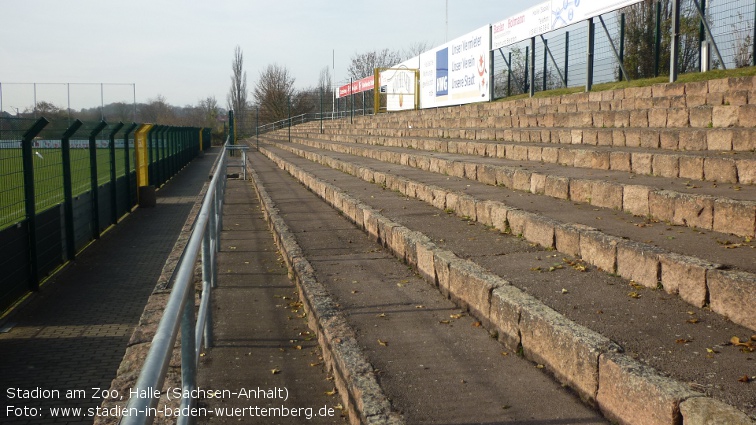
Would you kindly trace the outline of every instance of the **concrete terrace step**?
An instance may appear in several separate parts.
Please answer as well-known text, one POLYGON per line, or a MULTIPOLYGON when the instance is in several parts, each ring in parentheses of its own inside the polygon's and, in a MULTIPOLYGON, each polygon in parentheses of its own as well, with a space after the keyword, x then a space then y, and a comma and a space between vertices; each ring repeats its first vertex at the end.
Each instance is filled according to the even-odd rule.
POLYGON ((258 153, 252 153, 252 176, 283 255, 296 279, 311 328, 317 331, 319 344, 324 347, 325 361, 332 366, 336 384, 352 423, 376 424, 421 423, 499 423, 503 421, 549 423, 607 423, 597 412, 582 405, 577 398, 512 351, 504 351, 500 344, 450 301, 426 286, 418 276, 316 196, 258 153), (547 410, 533 403, 532 399, 549 399, 550 405, 547 410), (381 388, 369 387, 368 381, 379 382, 381 388), (386 410, 387 396, 391 401, 390 410, 386 410), (399 419, 394 412, 402 412, 399 419))
POLYGON ((401 148, 366 147, 353 144, 304 139, 296 137, 291 141, 311 147, 356 155, 474 180, 489 184, 590 204, 596 206, 620 210, 639 216, 651 217, 677 225, 688 226, 753 238, 756 230, 756 187, 721 187, 716 185, 703 187, 675 181, 667 178, 629 175, 619 171, 603 171, 598 176, 594 173, 555 165, 438 153, 425 154, 401 148))
POLYGON ((709 303, 712 309, 736 322, 756 329, 754 306, 756 302, 756 272, 751 245, 735 249, 725 249, 715 235, 709 235, 693 230, 648 223, 644 220, 603 209, 581 207, 566 201, 490 186, 476 182, 346 154, 331 153, 283 144, 277 144, 282 148, 315 161, 423 200, 435 206, 515 234, 521 234, 530 241, 569 255, 580 256, 586 261, 610 273, 616 273, 650 288, 656 288, 660 283, 668 293, 679 293, 680 297, 699 307, 709 303))
MULTIPOLYGON (((716 341, 727 341, 732 334, 749 334, 749 330, 735 325, 704 309, 695 309, 661 291, 629 288, 626 280, 588 268, 587 274, 581 261, 558 254, 520 239, 442 212, 425 202, 400 195, 383 187, 307 160, 274 146, 261 145, 263 153, 405 261, 441 292, 469 310, 511 350, 521 350, 525 357, 543 366, 590 403, 594 403, 609 419, 623 423, 652 424, 694 424, 694 415, 710 415, 730 423, 754 423, 749 419, 726 405, 731 404, 752 415, 756 412, 756 394, 744 389, 736 377, 751 366, 751 355, 717 347, 716 341), (717 353, 718 359, 707 358, 706 347, 717 353), (715 398, 708 398, 690 388, 702 390, 715 398), (630 290, 640 292, 640 297, 627 296, 630 290)), ((392 189, 420 188, 419 184, 384 173, 377 181, 392 189)))
MULTIPOLYGON (((591 169, 625 171, 637 174, 725 183, 752 184, 756 182, 756 155, 752 152, 729 152, 723 155, 721 150, 710 153, 705 151, 671 152, 652 148, 627 146, 554 146, 548 143, 530 142, 472 141, 457 139, 364 136, 358 132, 350 134, 326 134, 293 128, 292 137, 379 146, 408 148, 436 152, 459 153, 508 159, 520 161, 536 161, 591 169)), ((723 147, 725 151, 730 151, 731 142, 723 147)), ((280 133, 273 133, 272 137, 280 137, 280 133)))

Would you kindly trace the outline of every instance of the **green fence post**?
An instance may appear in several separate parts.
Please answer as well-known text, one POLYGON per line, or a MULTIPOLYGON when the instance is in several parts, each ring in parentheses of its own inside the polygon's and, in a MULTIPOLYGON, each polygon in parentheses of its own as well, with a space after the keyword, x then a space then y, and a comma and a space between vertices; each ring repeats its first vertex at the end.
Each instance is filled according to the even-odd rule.
POLYGON ((29 291, 37 291, 39 288, 38 263, 36 229, 36 211, 33 160, 33 150, 32 145, 35 138, 49 122, 44 118, 39 118, 24 134, 22 138, 22 154, 24 185, 25 205, 27 228, 29 236, 30 266, 29 291))
POLYGON ((99 189, 97 159, 97 154, 96 137, 107 125, 106 121, 101 121, 92 131, 89 136, 90 170, 92 201, 92 237, 99 240, 100 234, 99 205, 99 189))
MULTIPOLYGON (((625 14, 623 13, 619 16, 621 17, 620 24, 620 38, 619 55, 620 63, 624 65, 624 61, 625 39, 625 29, 626 23, 625 14)), ((619 80, 622 81, 624 77, 623 73, 621 71, 619 74, 619 80)))
POLYGON ((116 163, 115 136, 120 129, 124 126, 124 122, 119 122, 111 131, 109 136, 110 142, 109 150, 110 152, 110 170, 111 192, 111 223, 116 225, 118 220, 117 203, 117 186, 116 163))
POLYGON ((129 140, 129 134, 139 125, 133 122, 125 131, 123 136, 124 148, 125 184, 126 212, 130 212, 132 207, 130 173, 130 163, 129 140))
POLYGON ((62 163, 64 198, 64 205, 66 252, 67 260, 75 260, 75 242, 73 216, 72 176, 71 175, 70 144, 70 137, 84 124, 77 118, 64 133, 61 139, 62 163))
POLYGON ((147 135, 148 166, 148 184, 155 186, 155 167, 153 151, 154 137, 156 126, 153 126, 149 131, 147 135))

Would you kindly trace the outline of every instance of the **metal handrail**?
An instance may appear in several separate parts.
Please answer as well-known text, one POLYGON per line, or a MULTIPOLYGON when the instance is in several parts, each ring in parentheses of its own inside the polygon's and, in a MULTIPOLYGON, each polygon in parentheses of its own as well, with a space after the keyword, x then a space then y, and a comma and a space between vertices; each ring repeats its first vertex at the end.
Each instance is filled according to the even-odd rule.
MULTIPOLYGON (((334 112, 312 113, 305 113, 276 121, 275 122, 257 126, 256 134, 260 134, 266 132, 284 128, 297 124, 320 120, 332 120, 348 118, 352 112, 348 111, 332 111, 334 112)), ((372 114, 373 113, 371 108, 366 108, 364 109, 355 109, 354 114, 355 116, 372 114)))
MULTIPOLYGON (((200 355, 200 346, 203 340, 207 349, 212 345, 212 316, 210 306, 211 292, 217 285, 217 256, 222 226, 222 212, 226 181, 226 154, 227 140, 222 149, 212 178, 177 270, 173 288, 136 384, 130 391, 131 396, 120 424, 125 425, 148 425, 152 423, 158 410, 156 408, 179 330, 181 330, 181 357, 182 395, 191 395, 196 387, 197 366, 200 355), (202 293, 196 326, 194 322, 194 266, 200 254, 202 265, 202 293)), ((180 408, 182 412, 188 412, 194 400, 190 397, 182 397, 180 408)), ((190 424, 195 422, 196 416, 178 416, 177 424, 190 424)))

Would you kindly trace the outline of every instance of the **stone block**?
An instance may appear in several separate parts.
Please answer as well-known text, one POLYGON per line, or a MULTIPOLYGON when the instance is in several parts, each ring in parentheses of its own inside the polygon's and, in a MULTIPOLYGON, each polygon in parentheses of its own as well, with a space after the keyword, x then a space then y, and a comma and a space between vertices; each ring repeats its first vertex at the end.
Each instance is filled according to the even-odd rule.
POLYGON ((686 127, 689 125, 689 116, 687 108, 670 108, 667 112, 667 127, 677 128, 686 127))
POLYGON ((680 193, 667 190, 654 190, 649 193, 649 211, 651 216, 659 220, 666 221, 673 221, 676 200, 680 193))
POLYGON ((589 203, 590 202, 593 183, 593 180, 579 179, 571 179, 569 186, 570 195, 570 199, 575 202, 589 203))
POLYGON ((520 329, 522 349, 526 358, 543 365, 561 382, 574 389, 579 396, 588 403, 594 403, 599 386, 599 375, 598 364, 600 356, 615 347, 611 341, 595 332, 573 322, 539 302, 540 303, 529 303, 521 309, 520 329))
POLYGON ((675 199, 674 213, 671 221, 674 224, 711 230, 713 226, 714 204, 715 198, 703 195, 693 195, 681 193, 675 199))
POLYGON ((733 135, 736 133, 732 130, 728 129, 717 129, 707 132, 707 149, 711 151, 731 151, 733 147, 733 135))
POLYGON ((660 253, 661 275, 661 279, 662 285, 667 293, 673 294, 677 294, 685 301, 697 307, 702 307, 706 304, 707 288, 706 277, 707 271, 719 267, 718 265, 708 263, 698 258, 686 256, 674 253, 660 253))
POLYGON ((709 397, 692 397, 682 402, 679 407, 682 419, 684 425, 717 425, 721 424, 736 425, 756 425, 756 422, 752 420, 744 413, 731 406, 709 397))
POLYGON ((751 273, 729 270, 708 270, 707 275, 707 283, 709 291, 710 306, 712 310, 728 318, 733 322, 756 331, 756 277, 751 273))
POLYGON ((491 214, 492 226, 498 229, 502 232, 506 230, 508 225, 508 221, 507 216, 510 208, 503 204, 499 202, 495 201, 491 201, 491 214))
POLYGON ((538 146, 532 146, 528 147, 528 161, 533 161, 540 162, 542 159, 542 148, 538 146))
POLYGON ((476 214, 476 220, 482 224, 486 226, 493 226, 492 214, 491 216, 493 201, 489 200, 484 200, 475 202, 476 214))
POLYGON ((658 148, 660 145, 660 134, 658 129, 645 129, 641 130, 640 137, 640 146, 646 148, 658 148))
POLYGON ((545 217, 533 214, 528 214, 525 219, 526 222, 524 228, 523 235, 528 242, 536 243, 546 248, 551 248, 555 246, 555 227, 559 224, 555 221, 545 217))
POLYGON ((464 177, 471 180, 477 180, 477 164, 473 163, 465 162, 464 165, 464 177))
POLYGON ((570 182, 569 178, 559 176, 547 175, 545 180, 544 189, 544 193, 548 196, 561 199, 569 199, 570 194, 569 193, 570 182))
POLYGON ((641 152, 632 152, 631 157, 631 162, 632 172, 637 174, 641 174, 650 175, 652 172, 652 160, 653 154, 649 153, 641 152))
POLYGON ((641 185, 623 185, 623 210, 637 216, 641 216, 644 217, 650 215, 649 200, 649 195, 652 189, 647 186, 641 185))
POLYGON ((652 170, 654 175, 671 178, 677 178, 679 175, 679 158, 677 155, 659 154, 654 154, 652 161, 652 170))
POLYGON ((649 127, 663 128, 666 127, 667 121, 667 110, 662 108, 655 108, 649 110, 648 115, 648 119, 649 127))
POLYGON ((679 150, 698 151, 703 151, 707 150, 707 131, 703 130, 684 130, 679 133, 679 150))
POLYGON ((496 171, 496 184, 503 187, 512 188, 514 187, 514 169, 507 167, 497 167, 495 171, 496 171))
POLYGON ((747 105, 742 105, 738 107, 738 122, 739 126, 744 127, 756 127, 756 105, 751 104, 747 105))
POLYGON ((704 158, 695 156, 681 156, 679 158, 679 177, 687 179, 704 180, 704 158))
POLYGON ((594 181, 591 190, 591 205, 607 208, 616 209, 622 209, 623 205, 623 188, 621 184, 614 183, 603 181, 594 181))
POLYGON ((477 180, 482 183, 490 185, 496 185, 496 166, 487 164, 479 164, 477 168, 477 180))
POLYGON ((558 163, 562 165, 570 166, 574 166, 576 154, 574 149, 560 149, 558 153, 558 163))
POLYGON ((510 209, 507 213, 507 222, 511 231, 512 235, 524 235, 526 226, 528 219, 532 214, 528 212, 517 209, 510 209))
POLYGON ((740 201, 722 198, 715 201, 714 208, 714 221, 713 230, 725 233, 729 233, 740 236, 749 237, 754 237, 754 229, 756 226, 756 202, 752 201, 740 201))
POLYGON ((543 162, 550 163, 557 163, 559 154, 559 148, 549 147, 542 148, 541 158, 543 162))
POLYGON ((491 297, 490 316, 489 314, 491 324, 498 332, 498 339, 510 350, 514 351, 518 350, 520 342, 520 335, 519 322, 522 309, 539 302, 531 296, 524 293, 519 289, 510 285, 502 284, 493 290, 491 297))
POLYGON ((632 168, 631 167, 631 152, 612 151, 609 156, 610 162, 610 169, 613 170, 630 172, 632 168))
POLYGON ((557 251, 576 257, 580 257, 580 236, 581 232, 591 231, 595 231, 596 229, 587 226, 576 224, 570 224, 560 223, 555 226, 555 244, 557 251))
POLYGON ((447 208, 446 204, 447 192, 443 189, 433 187, 435 188, 431 188, 432 194, 432 198, 431 202, 434 207, 438 209, 443 210, 447 208))
POLYGON ((704 161, 704 176, 705 180, 726 183, 737 183, 738 179, 736 164, 734 160, 729 158, 711 157, 707 157, 704 161))
POLYGON ((691 127, 706 128, 712 126, 712 113, 713 107, 709 106, 700 106, 696 107, 689 108, 689 119, 691 127))
POLYGON ((735 159, 736 165, 738 178, 738 182, 742 184, 756 184, 756 159, 735 159))
POLYGON ((713 127, 718 128, 738 126, 739 107, 730 105, 721 105, 719 106, 713 106, 712 117, 711 123, 713 127))
POLYGON ((618 147, 625 146, 626 140, 625 134, 624 130, 620 129, 617 129, 612 131, 612 145, 618 147))
POLYGON ((580 239, 580 252, 582 259, 604 271, 615 274, 616 270, 617 246, 621 239, 596 231, 581 232, 580 239))
POLYGON ((513 189, 517 190, 526 191, 530 191, 531 185, 531 173, 524 170, 517 169, 514 171, 513 182, 513 189))
POLYGON ((536 194, 543 194, 545 190, 546 175, 541 173, 535 172, 531 174, 530 184, 531 182, 530 188, 530 192, 536 194))
POLYGON ((427 238, 418 238, 415 244, 415 247, 417 255, 417 260, 416 267, 420 275, 428 282, 434 285, 436 284, 435 278, 434 255, 434 251, 439 248, 427 238))
POLYGON ((577 149, 573 151, 575 155, 573 166, 580 168, 591 168, 591 151, 583 149, 577 149))
POLYGON ((661 130, 660 133, 660 146, 662 149, 673 150, 677 150, 679 146, 679 131, 675 130, 661 130))
POLYGON ((641 147, 641 131, 638 129, 628 129, 624 131, 625 137, 625 146, 630 147, 641 147))
POLYGON ((748 100, 749 92, 745 90, 736 90, 734 91, 728 91, 723 94, 723 100, 726 105, 731 105, 738 106, 748 104, 748 100))
POLYGON ((683 384, 671 379, 662 376, 652 368, 642 364, 623 354, 609 353, 601 356, 599 364, 599 373, 600 379, 598 388, 597 403, 600 410, 610 421, 626 424, 661 425, 670 425, 679 423, 679 405, 683 400, 700 395, 691 391, 683 384))
MULTIPOLYGON (((450 299, 456 302, 463 308, 469 309, 469 311, 482 321, 488 322, 491 299, 491 293, 497 288, 502 285, 502 279, 487 272, 480 266, 473 262, 459 259, 454 261, 450 262, 449 293, 450 299)), ((490 323, 483 323, 489 326, 490 323)))
POLYGON ((379 234, 377 218, 377 212, 368 206, 367 208, 363 209, 363 221, 365 228, 371 239, 375 241, 378 240, 379 234))
POLYGON ((656 289, 661 277, 660 255, 664 251, 653 246, 628 240, 622 240, 617 246, 617 274, 627 279, 632 280, 648 288, 656 289))
POLYGON ((648 127, 649 125, 648 115, 646 110, 630 110, 630 127, 634 127, 639 128, 648 127))
POLYGON ((756 130, 752 129, 743 129, 739 130, 736 130, 736 133, 733 138, 733 150, 738 151, 751 151, 756 150, 756 130))
POLYGON ((450 264, 455 261, 461 261, 455 254, 449 251, 441 249, 436 249, 433 253, 433 264, 435 275, 435 283, 441 293, 448 297, 449 292, 450 264))

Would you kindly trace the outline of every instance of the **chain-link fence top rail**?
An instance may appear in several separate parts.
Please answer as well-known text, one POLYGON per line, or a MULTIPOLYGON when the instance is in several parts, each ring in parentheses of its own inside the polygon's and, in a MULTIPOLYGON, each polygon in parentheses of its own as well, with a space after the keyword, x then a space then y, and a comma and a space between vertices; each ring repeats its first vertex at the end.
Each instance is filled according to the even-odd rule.
MULTIPOLYGON (((631 78, 647 78, 659 75, 669 75, 669 66, 671 31, 671 0, 646 2, 602 15, 594 19, 594 51, 593 84, 619 81, 621 73, 612 45, 618 54, 622 51, 625 67, 631 78), (661 6, 659 68, 653 74, 657 3, 661 6), (624 48, 619 44, 622 38, 621 18, 625 14, 624 48)), ((544 44, 540 37, 536 37, 534 91, 544 91, 544 75, 546 80, 545 90, 565 87, 564 78, 568 87, 580 87, 586 84, 588 41, 588 22, 583 21, 543 35, 544 44), (545 56, 547 45, 551 55, 545 56)), ((727 69, 753 65, 753 37, 756 2, 748 0, 709 0, 703 3, 699 0, 699 5, 704 5, 709 27, 727 69)), ((499 98, 529 92, 531 56, 529 39, 494 51, 494 97, 499 98)), ((706 38, 693 0, 681 0, 681 55, 679 64, 681 73, 700 71, 700 52, 701 40, 706 38)), ((724 68, 712 51, 711 68, 724 68)))

